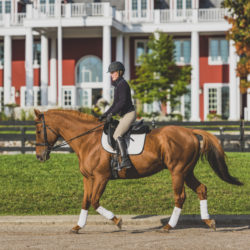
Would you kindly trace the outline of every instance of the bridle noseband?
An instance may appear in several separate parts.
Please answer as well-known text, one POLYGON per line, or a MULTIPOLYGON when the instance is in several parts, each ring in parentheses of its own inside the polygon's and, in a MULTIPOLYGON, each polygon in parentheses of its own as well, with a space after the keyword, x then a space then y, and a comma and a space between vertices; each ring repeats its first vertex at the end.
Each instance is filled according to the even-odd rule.
POLYGON ((48 151, 51 151, 53 149, 53 145, 49 144, 47 137, 47 131, 46 126, 49 129, 58 137, 58 135, 55 131, 45 124, 44 114, 41 114, 42 121, 39 121, 35 123, 37 124, 42 123, 43 127, 44 139, 44 143, 36 143, 36 146, 46 146, 48 147, 48 151))

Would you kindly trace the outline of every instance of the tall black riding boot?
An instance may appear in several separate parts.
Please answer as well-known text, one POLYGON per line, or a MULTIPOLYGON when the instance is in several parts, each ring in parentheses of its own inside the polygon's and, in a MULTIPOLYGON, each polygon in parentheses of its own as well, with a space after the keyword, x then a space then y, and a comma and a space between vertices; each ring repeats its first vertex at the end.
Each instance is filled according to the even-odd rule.
POLYGON ((133 165, 132 164, 128 156, 127 151, 127 146, 124 138, 122 137, 118 137, 116 141, 118 145, 121 155, 121 159, 122 159, 120 167, 121 169, 124 168, 129 168, 133 165))

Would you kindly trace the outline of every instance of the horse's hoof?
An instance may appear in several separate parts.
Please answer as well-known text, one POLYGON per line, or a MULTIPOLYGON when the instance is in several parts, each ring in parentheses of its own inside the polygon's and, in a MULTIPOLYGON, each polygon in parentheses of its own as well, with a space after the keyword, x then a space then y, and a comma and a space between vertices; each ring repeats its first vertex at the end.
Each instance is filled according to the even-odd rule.
POLYGON ((170 229, 172 229, 172 227, 168 224, 166 225, 162 228, 163 232, 168 233, 169 233, 170 229))
POLYGON ((209 227, 215 231, 216 231, 216 224, 215 220, 211 219, 204 219, 203 222, 205 222, 209 227))
POLYGON ((81 227, 77 225, 78 226, 73 227, 70 231, 70 233, 78 234, 80 229, 81 229, 81 227))
POLYGON ((119 220, 116 216, 112 219, 116 226, 121 230, 122 226, 122 218, 119 218, 119 220))

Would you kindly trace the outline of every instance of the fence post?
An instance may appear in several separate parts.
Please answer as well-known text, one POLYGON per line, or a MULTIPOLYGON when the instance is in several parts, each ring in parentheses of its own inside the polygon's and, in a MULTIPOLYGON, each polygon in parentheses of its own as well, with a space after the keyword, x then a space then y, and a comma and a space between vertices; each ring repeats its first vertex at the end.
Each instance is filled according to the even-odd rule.
POLYGON ((224 149, 224 127, 221 127, 219 128, 220 132, 220 140, 222 148, 224 149))
POLYGON ((245 148, 244 133, 244 120, 241 120, 240 125, 240 144, 241 152, 244 152, 245 148))
POLYGON ((25 148, 26 134, 26 129, 27 128, 23 127, 21 129, 22 140, 21 138, 21 153, 24 154, 25 154, 25 148))

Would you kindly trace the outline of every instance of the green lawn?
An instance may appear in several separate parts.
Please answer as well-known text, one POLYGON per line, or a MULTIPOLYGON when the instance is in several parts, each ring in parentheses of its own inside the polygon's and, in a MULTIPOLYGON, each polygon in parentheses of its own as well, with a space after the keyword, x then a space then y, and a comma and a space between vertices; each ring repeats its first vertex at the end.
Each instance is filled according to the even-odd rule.
MULTIPOLYGON (((37 161, 35 155, 0 155, 0 215, 40 215, 63 214, 79 214, 83 192, 82 177, 79 171, 77 157, 73 154, 52 154, 50 160, 45 163, 41 163, 37 161)), ((110 181, 101 200, 101 205, 117 214, 171 214, 174 204, 170 176, 169 171, 165 170, 155 175, 144 179, 130 180, 122 180, 110 181)), ((228 153, 228 163, 231 174, 239 178, 245 185, 240 187, 228 184, 220 180, 214 173, 207 163, 199 162, 195 169, 195 173, 199 180, 207 186, 208 190, 208 204, 210 214, 250 214, 250 154, 246 153, 228 153)), ((187 197, 182 214, 199 214, 199 202, 197 196, 190 190, 186 188, 187 197)), ((89 213, 94 214, 95 212, 92 208, 89 213)))

